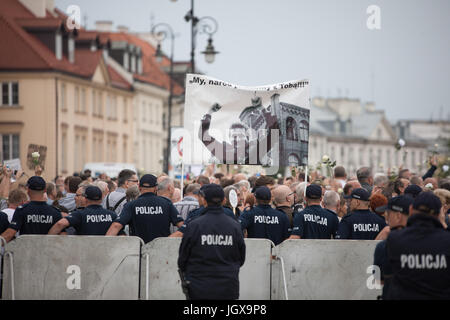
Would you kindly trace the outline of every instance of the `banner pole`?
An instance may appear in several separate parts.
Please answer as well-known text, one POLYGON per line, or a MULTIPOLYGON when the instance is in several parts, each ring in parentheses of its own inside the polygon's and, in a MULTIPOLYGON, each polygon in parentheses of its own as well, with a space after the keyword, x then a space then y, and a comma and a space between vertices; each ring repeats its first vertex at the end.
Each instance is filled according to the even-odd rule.
POLYGON ((181 193, 181 201, 183 198, 184 180, 184 164, 183 157, 181 157, 181 166, 182 164, 181 171, 181 181, 180 185, 181 193))

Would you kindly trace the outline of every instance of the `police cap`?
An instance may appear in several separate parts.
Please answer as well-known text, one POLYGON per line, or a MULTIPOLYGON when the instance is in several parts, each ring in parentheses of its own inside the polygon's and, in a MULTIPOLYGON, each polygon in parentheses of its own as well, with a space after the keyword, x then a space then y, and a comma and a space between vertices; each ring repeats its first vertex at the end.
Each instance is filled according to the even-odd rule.
POLYGON ((406 194, 410 195, 414 198, 420 193, 423 191, 421 187, 417 185, 411 184, 405 189, 404 194, 406 194))
POLYGON ((223 189, 220 185, 214 184, 204 184, 200 189, 199 194, 208 202, 220 202, 224 200, 225 196, 223 189))
POLYGON ((261 200, 271 200, 271 193, 269 188, 265 186, 261 186, 257 187, 254 193, 255 194, 255 198, 261 200))
POLYGON ((85 191, 83 195, 86 199, 97 201, 95 200, 101 200, 102 198, 102 192, 100 188, 96 186, 88 186, 85 191))
POLYGON ((306 191, 306 197, 310 199, 320 199, 322 196, 322 189, 319 185, 315 184, 310 184, 312 185, 307 186, 306 191))
POLYGON ((27 187, 32 190, 38 191, 42 191, 46 189, 46 183, 44 179, 42 177, 38 176, 33 176, 29 178, 27 182, 27 187))
MULTIPOLYGON (((402 196, 393 197, 391 198, 386 206, 380 207, 382 208, 386 210, 386 209, 397 212, 407 215, 409 214, 409 208, 411 204, 412 204, 414 199, 409 195, 400 195, 402 196)), ((378 207, 377 210, 379 209, 378 207)))
POLYGON ((157 177, 151 174, 146 174, 141 177, 139 184, 140 187, 149 188, 156 187, 157 185, 157 177))
POLYGON ((370 195, 368 191, 366 189, 362 188, 355 188, 357 189, 353 189, 351 193, 350 198, 359 200, 364 201, 369 201, 370 195))
POLYGON ((430 214, 434 215, 438 215, 440 211, 442 205, 440 199, 435 195, 431 192, 427 191, 423 191, 415 198, 413 204, 413 208, 419 211, 430 214))

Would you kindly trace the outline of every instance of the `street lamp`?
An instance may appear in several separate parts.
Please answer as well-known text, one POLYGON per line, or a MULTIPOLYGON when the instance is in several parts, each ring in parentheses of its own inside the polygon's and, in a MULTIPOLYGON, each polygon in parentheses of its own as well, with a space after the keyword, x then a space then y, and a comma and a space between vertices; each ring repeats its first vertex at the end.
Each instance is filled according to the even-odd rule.
POLYGON ((174 41, 175 36, 171 26, 165 23, 160 23, 153 26, 151 32, 152 34, 156 34, 158 37, 158 42, 155 54, 156 59, 158 63, 161 63, 163 59, 163 54, 161 48, 161 42, 169 36, 171 40, 170 63, 169 79, 170 84, 169 87, 168 110, 168 118, 167 127, 168 131, 167 140, 167 146, 165 154, 164 165, 163 172, 169 173, 170 144, 171 142, 171 127, 172 109, 173 87, 173 63, 174 41))
MULTIPOLYGON (((212 63, 215 59, 215 55, 219 53, 217 50, 216 52, 212 43, 212 35, 217 32, 218 26, 217 22, 214 18, 210 17, 205 17, 199 18, 194 15, 194 0, 191 0, 191 8, 185 16, 184 18, 186 22, 191 22, 191 73, 195 73, 195 52, 196 40, 197 32, 200 31, 200 33, 206 33, 209 35, 208 44, 204 52, 200 52, 205 55, 205 59, 207 63, 212 63)), ((170 1, 174 2, 177 0, 172 0, 170 1)))

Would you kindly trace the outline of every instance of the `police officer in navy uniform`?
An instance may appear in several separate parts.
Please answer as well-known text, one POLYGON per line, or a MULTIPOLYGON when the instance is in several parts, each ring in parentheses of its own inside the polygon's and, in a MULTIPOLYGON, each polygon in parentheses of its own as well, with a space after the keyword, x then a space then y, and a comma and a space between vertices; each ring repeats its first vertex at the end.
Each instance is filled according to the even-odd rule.
POLYGON ((390 233, 387 239, 386 245, 389 262, 392 267, 393 275, 385 299, 450 299, 450 233, 444 229, 439 219, 441 203, 438 197, 431 192, 424 191, 418 195, 410 208, 410 216, 407 221, 406 228, 390 233))
POLYGON ((141 177, 139 184, 139 188, 141 195, 135 200, 127 203, 124 207, 119 217, 113 222, 106 235, 117 235, 124 226, 130 225, 130 235, 142 238, 145 243, 147 243, 158 237, 166 237, 170 235, 170 224, 180 227, 183 223, 183 219, 169 199, 163 197, 157 196, 157 177, 151 174, 147 174, 141 177))
MULTIPOLYGON (((408 195, 403 195, 391 198, 386 206, 382 206, 381 210, 386 211, 386 219, 389 225, 387 229, 388 233, 400 230, 406 227, 407 221, 409 214, 410 207, 413 202, 413 198, 408 195)), ((378 266, 380 270, 381 282, 383 284, 382 299, 386 299, 386 293, 388 290, 392 276, 392 268, 388 260, 386 245, 386 241, 387 235, 383 235, 384 240, 381 240, 376 246, 374 254, 374 265, 378 266)), ((378 238, 382 234, 379 234, 378 238)))
POLYGON ((245 260, 245 244, 241 228, 237 221, 224 213, 222 206, 224 195, 223 189, 217 184, 208 184, 201 191, 202 197, 207 201, 205 212, 200 216, 190 222, 187 226, 179 248, 178 266, 184 279, 189 284, 187 289, 189 298, 194 300, 202 299, 230 300, 239 298, 239 271, 245 260))
POLYGON ((30 199, 30 202, 18 207, 15 211, 11 223, 6 231, 0 235, 2 237, 8 242, 11 241, 18 231, 21 235, 32 234, 47 234, 52 226, 62 218, 61 212, 55 208, 47 204, 44 194, 46 191, 46 182, 41 176, 31 176, 27 182, 27 193, 30 199))
POLYGON ((338 239, 351 239, 370 240, 374 240, 378 234, 386 225, 385 219, 370 211, 369 208, 369 198, 370 196, 368 191, 362 188, 357 188, 352 190, 350 197, 351 200, 349 205, 350 213, 343 217, 340 222, 336 237, 338 239))
POLYGON ((284 212, 274 209, 270 206, 271 198, 271 192, 269 188, 265 186, 261 186, 256 188, 254 193, 257 205, 248 211, 244 211, 239 218, 240 223, 243 230, 247 230, 247 238, 265 238, 271 240, 276 245, 277 245, 289 237, 289 231, 290 225, 288 217, 284 212))
POLYGON ((335 237, 339 222, 338 216, 322 208, 320 205, 322 198, 322 189, 319 185, 311 184, 306 189, 305 199, 306 207, 305 209, 295 214, 294 219, 294 225, 290 239, 330 239, 335 237))
MULTIPOLYGON (((81 210, 77 210, 73 212, 66 217, 60 220, 50 229, 49 234, 57 235, 65 228, 70 227, 74 227, 78 235, 105 235, 111 225, 117 218, 117 214, 113 211, 107 210, 102 207, 102 190, 96 186, 88 186, 82 196, 86 199, 86 208, 81 210)), ((125 234, 123 230, 121 234, 125 234)))

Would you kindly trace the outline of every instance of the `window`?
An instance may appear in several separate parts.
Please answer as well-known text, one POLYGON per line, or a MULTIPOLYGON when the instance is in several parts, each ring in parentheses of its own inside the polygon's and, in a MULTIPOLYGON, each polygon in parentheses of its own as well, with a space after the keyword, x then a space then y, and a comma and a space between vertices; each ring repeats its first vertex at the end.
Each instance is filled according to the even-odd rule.
POLYGON ((146 114, 147 109, 146 111, 146 105, 144 101, 142 104, 142 118, 143 122, 146 122, 146 117, 147 119, 146 114))
POLYGON ((306 142, 308 142, 309 129, 309 125, 307 121, 306 120, 302 120, 300 123, 300 140, 306 142))
POLYGON ((296 121, 291 117, 288 117, 286 121, 286 139, 296 141, 298 141, 298 130, 296 121))
POLYGON ((97 92, 97 115, 101 117, 103 114, 103 99, 102 94, 101 92, 97 92))
POLYGON ((80 112, 80 92, 79 87, 75 87, 74 100, 74 106, 75 112, 80 112))
POLYGON ((81 90, 81 112, 86 113, 87 109, 86 104, 86 90, 87 89, 83 88, 81 90))
POLYGON ((1 151, 0 160, 2 161, 16 159, 20 157, 19 136, 19 134, 2 134, 4 135, 0 135, 1 151))
POLYGON ((128 108, 126 98, 123 98, 123 122, 127 122, 128 120, 128 108))
POLYGON ((63 83, 61 86, 61 109, 63 110, 67 110, 66 99, 66 85, 63 83))
POLYGON ((63 43, 62 34, 60 31, 58 31, 55 36, 55 55, 57 60, 62 60, 63 43))
POLYGON ((94 90, 92 90, 92 115, 96 116, 95 115, 97 114, 96 99, 97 99, 96 96, 96 91, 94 90))
POLYGON ((14 106, 19 104, 19 89, 18 82, 3 82, 1 86, 1 104, 3 105, 14 106))

